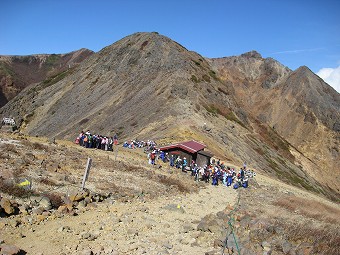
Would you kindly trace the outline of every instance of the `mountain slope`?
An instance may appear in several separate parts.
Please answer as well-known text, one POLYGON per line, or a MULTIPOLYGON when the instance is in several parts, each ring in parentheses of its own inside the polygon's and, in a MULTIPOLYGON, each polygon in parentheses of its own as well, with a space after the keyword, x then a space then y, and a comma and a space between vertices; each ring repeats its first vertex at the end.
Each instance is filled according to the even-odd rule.
POLYGON ((339 139, 340 113, 340 96, 337 92, 306 67, 301 67, 293 72, 273 59, 263 59, 257 52, 250 52, 237 57, 232 57, 220 59, 211 59, 212 66, 217 70, 224 82, 233 88, 234 94, 241 107, 246 110, 250 117, 268 125, 277 133, 298 150, 294 154, 294 162, 314 177, 319 178, 324 185, 331 186, 340 192, 339 179, 334 183, 334 170, 339 171, 340 167, 339 139))
POLYGON ((62 76, 29 87, 0 109, 1 116, 14 116, 20 126, 20 131, 33 135, 72 139, 83 129, 109 136, 117 132, 122 139, 156 139, 162 143, 193 139, 204 142, 215 155, 235 164, 246 162, 253 168, 260 169, 293 184, 338 199, 340 179, 329 184, 331 177, 319 176, 317 169, 329 173, 328 165, 336 169, 339 155, 335 148, 330 155, 328 149, 337 145, 336 130, 330 130, 330 126, 337 126, 339 113, 338 106, 339 95, 333 93, 327 84, 323 83, 316 89, 320 94, 309 93, 318 98, 322 110, 318 111, 296 96, 301 95, 308 95, 306 83, 303 77, 308 76, 309 86, 315 88, 315 77, 306 71, 306 75, 299 74, 301 70, 293 72, 273 59, 264 59, 256 52, 246 53, 240 56, 218 59, 206 59, 194 52, 189 51, 177 43, 166 37, 155 33, 137 33, 126 37, 90 56, 78 66, 68 69, 62 76), (306 113, 291 114, 297 112, 296 104, 290 104, 293 100, 301 102, 316 119, 315 123, 310 123, 300 134, 292 135, 288 130, 299 130, 305 123, 306 113), (311 157, 317 153, 302 146, 318 146, 313 137, 317 134, 316 130, 324 130, 322 137, 327 137, 326 145, 318 147, 324 157, 319 162, 311 157), (334 115, 334 120, 327 122, 327 118, 322 117, 326 110, 334 115), (309 144, 300 138, 301 134, 311 139, 309 144), (292 92, 298 85, 301 89, 301 93, 292 92), (323 96, 330 103, 325 107, 323 96), (322 164, 325 160, 330 162, 326 167, 322 164))
POLYGON ((217 83, 209 74, 209 66, 206 61, 196 53, 190 52, 168 38, 151 33, 144 33, 127 37, 95 54, 79 67, 72 70, 72 75, 68 75, 64 80, 39 91, 39 97, 33 96, 36 87, 28 89, 22 99, 28 104, 24 114, 17 111, 17 115, 23 116, 27 114, 40 113, 33 116, 35 121, 26 126, 26 131, 31 134, 66 136, 70 137, 74 134, 74 127, 89 129, 103 133, 109 133, 124 128, 124 133, 129 134, 133 133, 136 128, 143 128, 152 122, 172 116, 185 119, 190 112, 194 111, 195 103, 206 103, 217 99, 228 107, 230 101, 228 96, 220 93, 216 95, 212 93, 217 83), (27 100, 27 94, 32 95, 33 105, 31 100, 27 100), (37 122, 42 122, 37 126, 33 125, 37 122), (195 89, 201 92, 195 94, 195 89), (91 121, 95 116, 97 121, 91 121), (46 106, 47 98, 49 102, 46 106))
POLYGON ((93 53, 92 51, 85 49, 80 50, 65 54, 43 54, 24 56, 0 56, 0 108, 15 96, 23 89, 33 83, 37 83, 43 81, 49 77, 55 76, 71 67, 77 65, 93 53))

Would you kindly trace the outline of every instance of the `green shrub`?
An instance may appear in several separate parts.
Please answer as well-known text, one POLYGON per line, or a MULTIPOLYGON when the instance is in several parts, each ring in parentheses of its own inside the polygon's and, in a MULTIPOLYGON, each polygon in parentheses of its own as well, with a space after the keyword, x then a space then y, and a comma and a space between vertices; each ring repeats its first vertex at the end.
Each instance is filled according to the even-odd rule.
POLYGON ((191 81, 195 82, 193 83, 198 83, 199 82, 198 78, 194 75, 191 76, 191 81))

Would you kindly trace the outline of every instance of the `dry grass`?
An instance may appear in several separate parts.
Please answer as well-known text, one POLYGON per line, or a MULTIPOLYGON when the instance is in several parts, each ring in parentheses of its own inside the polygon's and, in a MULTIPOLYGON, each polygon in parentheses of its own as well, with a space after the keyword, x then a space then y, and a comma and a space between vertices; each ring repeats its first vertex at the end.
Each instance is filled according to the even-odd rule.
POLYGON ((46 185, 51 186, 58 186, 56 182, 47 178, 41 178, 43 179, 39 179, 39 182, 46 185))
POLYGON ((316 226, 311 222, 306 222, 301 223, 293 222, 281 222, 282 227, 285 229, 285 234, 287 238, 291 241, 296 242, 306 242, 312 244, 312 250, 309 254, 327 255, 334 254, 339 254, 340 246, 340 230, 339 225, 333 224, 325 224, 316 226))
POLYGON ((33 194, 34 193, 30 190, 26 190, 23 188, 18 186, 14 183, 3 180, 5 179, 0 178, 0 191, 9 195, 12 195, 16 197, 20 197, 22 198, 27 197, 33 194))
POLYGON ((158 179, 159 183, 161 183, 167 186, 172 186, 176 187, 176 188, 179 192, 186 193, 190 192, 190 188, 189 186, 178 179, 172 178, 164 175, 158 174, 156 178, 158 179))
POLYGON ((18 152, 18 151, 16 147, 16 145, 12 144, 2 144, 1 147, 2 150, 7 152, 11 152, 17 154, 18 152))
POLYGON ((278 206, 279 206, 289 211, 297 213, 305 217, 311 218, 316 220, 334 224, 340 224, 339 214, 340 216, 340 209, 326 205, 320 202, 312 200, 306 199, 301 198, 293 196, 286 196, 273 203, 278 206))
POLYGON ((9 160, 11 157, 8 152, 4 151, 0 151, 0 159, 7 160, 9 160))
POLYGON ((58 193, 47 193, 49 194, 44 195, 50 199, 52 207, 56 209, 63 204, 64 204, 62 197, 64 196, 66 196, 58 193))
POLYGON ((36 149, 34 150, 47 151, 45 152, 49 151, 49 147, 48 146, 38 142, 32 142, 28 140, 24 140, 23 139, 22 144, 25 146, 29 148, 36 149))

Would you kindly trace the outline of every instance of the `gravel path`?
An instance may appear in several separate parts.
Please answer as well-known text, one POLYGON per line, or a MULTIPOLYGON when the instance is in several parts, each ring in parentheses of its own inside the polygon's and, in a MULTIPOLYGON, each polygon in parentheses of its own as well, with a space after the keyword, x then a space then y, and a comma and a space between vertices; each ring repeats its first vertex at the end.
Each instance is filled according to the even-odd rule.
POLYGON ((160 197, 155 200, 145 201, 141 198, 126 203, 118 202, 113 204, 101 203, 95 208, 88 210, 76 216, 70 216, 42 221, 39 225, 29 226, 23 225, 4 236, 7 244, 14 244, 24 250, 29 254, 91 254, 91 251, 95 254, 202 254, 213 249, 213 233, 202 233, 197 230, 197 225, 205 215, 222 211, 230 204, 234 205, 237 195, 236 191, 221 185, 216 187, 208 185, 198 192, 174 197, 160 197))

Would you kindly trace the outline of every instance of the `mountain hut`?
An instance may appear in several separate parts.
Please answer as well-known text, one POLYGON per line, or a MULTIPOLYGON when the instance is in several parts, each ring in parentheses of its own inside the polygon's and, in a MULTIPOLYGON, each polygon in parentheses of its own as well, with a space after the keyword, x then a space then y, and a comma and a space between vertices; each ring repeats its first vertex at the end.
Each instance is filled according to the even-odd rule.
POLYGON ((165 146, 159 148, 160 150, 166 152, 164 153, 169 153, 170 156, 173 155, 176 157, 181 157, 182 159, 186 157, 188 164, 189 166, 191 162, 193 160, 194 160, 198 166, 203 167, 204 165, 208 165, 210 164, 210 160, 213 155, 203 149, 207 146, 203 144, 193 140, 191 141, 183 142, 165 146))

